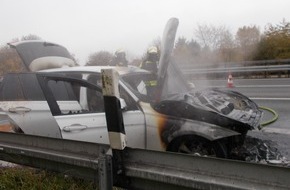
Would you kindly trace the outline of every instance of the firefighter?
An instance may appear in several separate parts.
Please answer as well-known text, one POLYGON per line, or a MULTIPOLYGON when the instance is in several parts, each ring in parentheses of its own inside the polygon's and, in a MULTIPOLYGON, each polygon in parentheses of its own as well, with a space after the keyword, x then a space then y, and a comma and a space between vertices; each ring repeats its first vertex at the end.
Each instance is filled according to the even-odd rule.
POLYGON ((126 54, 124 50, 122 49, 118 49, 115 53, 115 55, 110 65, 113 66, 127 67, 128 66, 128 62, 126 58, 126 54))
POLYGON ((147 53, 145 60, 141 63, 140 67, 143 69, 150 71, 152 74, 152 76, 146 81, 145 82, 147 92, 147 96, 151 102, 153 102, 155 101, 157 84, 157 78, 158 66, 159 60, 158 51, 157 47, 153 46, 148 48, 147 53))
POLYGON ((157 47, 153 46, 148 48, 147 53, 145 60, 141 63, 140 67, 143 69, 150 71, 155 74, 157 74, 158 70, 158 66, 159 60, 158 50, 157 47))

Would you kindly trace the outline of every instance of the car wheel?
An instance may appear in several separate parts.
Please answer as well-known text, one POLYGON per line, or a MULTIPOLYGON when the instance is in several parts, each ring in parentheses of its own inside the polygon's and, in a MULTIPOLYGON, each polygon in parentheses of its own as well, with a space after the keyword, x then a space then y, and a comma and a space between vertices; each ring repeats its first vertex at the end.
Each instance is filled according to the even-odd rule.
POLYGON ((219 141, 210 141, 204 138, 196 136, 186 136, 184 137, 180 137, 172 142, 171 148, 169 150, 173 152, 175 152, 189 154, 200 156, 208 156, 213 157, 226 158, 228 157, 227 150, 225 144, 219 141))

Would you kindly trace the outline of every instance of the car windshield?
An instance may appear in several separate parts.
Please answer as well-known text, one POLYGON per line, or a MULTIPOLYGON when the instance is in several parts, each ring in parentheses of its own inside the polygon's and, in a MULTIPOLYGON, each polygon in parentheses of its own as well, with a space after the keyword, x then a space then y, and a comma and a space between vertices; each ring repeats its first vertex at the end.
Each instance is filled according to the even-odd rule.
POLYGON ((174 95, 187 93, 192 89, 190 89, 187 81, 184 77, 182 73, 179 68, 173 60, 171 60, 171 65, 170 63, 167 69, 167 74, 162 81, 160 80, 158 81, 158 77, 156 74, 146 72, 136 72, 125 75, 121 77, 128 87, 133 90, 137 97, 141 100, 145 102, 149 102, 156 101, 161 94, 159 101, 167 99, 174 99, 178 97, 174 95), (157 85, 159 81, 161 84, 157 85))
POLYGON ((128 88, 130 88, 134 93, 141 101, 148 102, 152 101, 154 97, 153 97, 157 87, 157 76, 154 74, 149 73, 145 72, 140 73, 136 72, 137 73, 131 73, 127 75, 122 76, 121 78, 122 80, 128 88))

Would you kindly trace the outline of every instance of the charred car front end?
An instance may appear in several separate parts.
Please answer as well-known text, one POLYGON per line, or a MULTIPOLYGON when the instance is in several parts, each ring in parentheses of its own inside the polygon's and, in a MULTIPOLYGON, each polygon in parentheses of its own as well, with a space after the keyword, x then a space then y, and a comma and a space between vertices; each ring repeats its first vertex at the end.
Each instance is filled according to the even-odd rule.
POLYGON ((152 80, 153 77, 145 73, 133 73, 123 76, 122 80, 126 85, 138 98, 146 119, 148 128, 152 125, 157 126, 159 137, 161 144, 165 150, 170 151, 204 155, 209 155, 221 157, 229 157, 232 149, 242 144, 248 131, 258 129, 262 115, 262 111, 258 108, 257 104, 245 96, 235 91, 225 89, 209 88, 201 90, 187 88, 184 90, 182 86, 187 86, 187 84, 178 70, 175 73, 174 81, 179 81, 178 91, 184 91, 175 94, 176 87, 170 90, 171 86, 166 87, 167 91, 173 92, 162 97, 160 101, 154 101, 151 95, 149 95, 145 85, 148 80, 152 80), (155 124, 151 123, 155 118, 155 124), (182 80, 185 83, 181 84, 182 80))
MULTIPOLYGON (((249 130, 258 129, 260 119, 262 114, 257 105, 246 97, 237 92, 218 89, 208 89, 201 91, 193 92, 171 99, 164 100, 154 105, 154 109, 160 113, 167 115, 171 118, 175 118, 175 121, 171 119, 165 125, 162 132, 162 138, 165 143, 169 144, 168 149, 170 150, 176 144, 172 140, 182 136, 186 136, 187 140, 189 135, 201 137, 211 141, 215 141, 227 153, 223 156, 230 155, 231 150, 237 146, 243 144, 244 139, 248 131, 249 130)), ((219 150, 215 150, 216 154, 221 154, 219 150)))

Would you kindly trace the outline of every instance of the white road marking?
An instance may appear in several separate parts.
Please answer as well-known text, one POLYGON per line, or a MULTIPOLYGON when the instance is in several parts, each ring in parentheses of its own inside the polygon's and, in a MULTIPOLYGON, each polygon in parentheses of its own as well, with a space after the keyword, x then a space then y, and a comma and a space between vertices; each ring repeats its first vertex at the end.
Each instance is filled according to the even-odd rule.
POLYGON ((285 134, 290 135, 290 129, 278 128, 268 128, 266 127, 261 130, 262 131, 268 133, 285 134))
POLYGON ((241 88, 277 88, 286 87, 290 87, 290 85, 238 85, 240 86, 236 86, 234 87, 241 88))
POLYGON ((250 97, 250 99, 255 100, 276 100, 281 101, 282 100, 286 101, 290 101, 290 98, 281 98, 267 97, 250 97))
MULTIPOLYGON (((233 88, 229 88, 231 89, 240 88, 285 88, 283 87, 288 88, 290 87, 290 85, 236 85, 234 84, 233 88)), ((227 85, 212 85, 214 86, 209 85, 209 86, 206 87, 213 88, 228 88, 227 85)))

